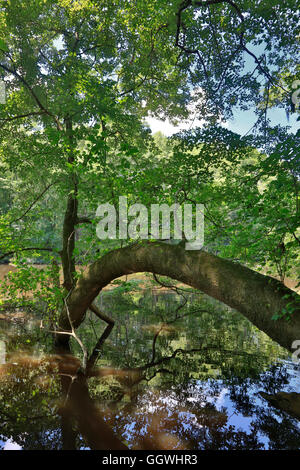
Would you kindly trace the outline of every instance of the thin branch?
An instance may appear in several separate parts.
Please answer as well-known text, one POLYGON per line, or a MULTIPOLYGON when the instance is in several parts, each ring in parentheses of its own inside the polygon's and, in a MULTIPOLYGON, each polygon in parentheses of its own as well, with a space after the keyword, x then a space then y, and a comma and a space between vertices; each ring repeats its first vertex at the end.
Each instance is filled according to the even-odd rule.
POLYGON ((106 322, 107 324, 114 325, 115 323, 113 319, 109 317, 97 308, 95 304, 93 302, 89 307, 90 310, 100 319, 106 322))
POLYGON ((23 218, 32 208, 37 202, 38 200, 42 198, 45 193, 55 184, 58 182, 54 182, 50 184, 37 196, 37 197, 30 205, 21 216, 14 220, 15 221, 10 222, 10 225, 17 222, 23 218))
POLYGON ((113 324, 109 324, 105 329, 104 331, 93 350, 87 362, 86 369, 88 372, 94 366, 99 356, 99 354, 105 341, 108 337, 110 334, 112 330, 114 325, 113 324))
POLYGON ((106 339, 107 339, 111 332, 115 324, 114 320, 109 317, 102 312, 97 308, 95 304, 91 304, 89 308, 98 318, 106 322, 108 325, 105 329, 103 333, 96 344, 89 358, 88 359, 86 368, 88 372, 91 368, 93 368, 99 356, 99 354, 106 339))
POLYGON ((159 335, 163 329, 164 327, 164 325, 163 324, 159 330, 158 330, 154 336, 152 344, 152 357, 150 362, 153 363, 154 363, 156 354, 156 342, 159 335))
MULTIPOLYGON (((175 45, 188 54, 197 54, 204 68, 204 63, 201 57, 198 49, 192 49, 187 47, 180 42, 180 36, 182 25, 182 13, 191 6, 198 7, 205 7, 225 3, 231 6, 236 12, 240 20, 242 28, 239 34, 239 46, 234 53, 230 57, 225 68, 225 72, 224 72, 218 87, 218 91, 220 87, 230 63, 235 54, 241 49, 243 50, 253 58, 258 67, 264 75, 268 78, 269 82, 280 87, 285 93, 290 93, 286 89, 279 84, 275 82, 273 78, 270 74, 268 70, 263 66, 261 62, 255 54, 249 50, 244 41, 245 31, 244 24, 245 20, 242 12, 238 5, 234 1, 230 0, 216 0, 198 1, 192 2, 192 0, 187 0, 182 3, 176 15, 177 17, 177 29, 176 34, 175 45)), ((205 67, 204 70, 205 73, 205 67)))
POLYGON ((48 115, 53 119, 56 124, 58 130, 62 131, 64 129, 63 128, 57 117, 44 106, 32 88, 27 82, 16 70, 12 69, 11 69, 5 65, 0 63, 0 67, 6 71, 7 72, 13 75, 25 86, 35 101, 38 106, 43 112, 44 113, 48 115))
MULTIPOLYGON (((67 300, 70 295, 72 291, 73 290, 70 290, 67 295, 64 299, 64 302, 69 322, 69 323, 71 327, 71 331, 70 336, 73 336, 81 348, 83 353, 82 368, 84 372, 86 371, 87 359, 87 351, 85 347, 80 339, 76 334, 73 324, 70 314, 69 309, 67 304, 67 300)), ((65 334, 67 333, 63 332, 61 333, 65 334)))
MULTIPOLYGON (((153 273, 153 276, 156 282, 162 287, 169 288, 169 289, 174 291, 180 296, 184 299, 183 303, 178 306, 175 311, 175 322, 178 318, 178 313, 186 304, 188 300, 186 296, 182 293, 185 291, 180 290, 177 286, 165 284, 161 281, 160 281, 155 273, 153 273)), ((169 322, 166 323, 169 324, 169 322)))
POLYGON ((75 225, 82 224, 91 224, 93 223, 91 219, 87 217, 78 217, 76 221, 75 225))
POLYGON ((173 355, 163 357, 155 362, 151 362, 142 366, 136 368, 137 371, 142 371, 169 361, 174 358, 180 353, 186 355, 193 354, 199 352, 206 352, 215 351, 221 354, 226 354, 236 356, 259 357, 261 355, 254 353, 248 353, 244 351, 229 350, 221 349, 218 347, 206 347, 202 348, 194 348, 189 350, 185 350, 181 348, 176 349, 172 354, 173 355))
POLYGON ((0 118, 0 121, 5 122, 10 122, 14 120, 21 119, 28 117, 34 116, 41 115, 45 114, 45 111, 38 111, 34 112, 31 112, 24 114, 19 115, 7 118, 0 118))
POLYGON ((29 248, 23 248, 14 250, 6 253, 0 256, 0 260, 17 253, 25 251, 45 251, 52 252, 57 254, 59 253, 55 250, 51 248, 32 247, 27 247, 29 248))

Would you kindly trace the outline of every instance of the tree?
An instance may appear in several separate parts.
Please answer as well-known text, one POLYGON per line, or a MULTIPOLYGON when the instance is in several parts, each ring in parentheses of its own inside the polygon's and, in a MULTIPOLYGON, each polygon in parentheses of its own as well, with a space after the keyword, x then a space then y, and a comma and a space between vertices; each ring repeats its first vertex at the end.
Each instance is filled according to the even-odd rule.
MULTIPOLYGON (((157 112, 180 113, 187 97, 186 85, 183 81, 184 74, 172 64, 176 59, 161 32, 159 20, 150 2, 144 14, 152 13, 151 21, 146 28, 143 17, 136 19, 129 2, 84 2, 73 5, 63 1, 36 2, 30 6, 24 2, 13 2, 2 8, 2 35, 8 39, 2 46, 0 67, 9 78, 7 104, 2 109, 2 121, 6 126, 3 131, 4 142, 2 148, 8 170, 18 170, 18 176, 34 189, 31 199, 30 208, 55 185, 55 191, 67 199, 63 227, 61 258, 64 272, 64 285, 68 290, 73 286, 75 269, 74 261, 75 235, 76 227, 87 220, 79 215, 78 193, 90 193, 84 186, 91 185, 90 172, 94 178, 94 185, 97 178, 103 178, 103 172, 109 171, 110 155, 126 155, 135 139, 139 139, 143 149, 145 134, 140 118, 151 108, 157 112), (153 89, 158 88, 162 95, 158 101, 153 89), (37 180, 47 182, 46 186, 37 184, 37 180), (39 164, 43 154, 43 167, 39 164), (101 9, 105 14, 102 21, 101 9), (28 164, 32 170, 28 172, 28 164)), ((18 216, 16 222, 21 222, 28 211, 18 216)))
MULTIPOLYGON (((298 174, 294 163, 283 155, 296 143, 280 130, 271 137, 267 117, 270 90, 280 90, 279 103, 287 103, 291 90, 283 88, 282 75, 287 68, 293 75, 297 69, 294 57, 297 46, 297 17, 292 0, 266 2, 242 0, 238 5, 231 0, 183 1, 129 1, 83 0, 70 3, 64 0, 36 0, 32 3, 13 0, 1 4, 0 70, 7 86, 7 103, 1 109, 2 157, 6 180, 14 192, 12 208, 1 215, 2 253, 50 253, 56 260, 59 254, 63 270, 63 286, 69 292, 75 287, 78 274, 75 267, 76 261, 86 261, 85 253, 90 250, 94 257, 97 246, 90 247, 96 205, 102 202, 115 202, 120 194, 129 194, 133 201, 149 201, 165 197, 160 184, 170 175, 175 187, 166 196, 171 200, 175 189, 190 198, 202 199, 203 193, 197 195, 196 184, 179 186, 194 165, 199 169, 196 178, 204 177, 206 198, 212 191, 218 198, 223 196, 228 213, 241 211, 244 218, 225 234, 231 245, 220 254, 246 262, 262 263, 276 260, 282 272, 285 268, 279 251, 289 243, 292 257, 297 243, 298 204, 295 214, 290 204, 287 214, 272 214, 269 225, 278 227, 284 218, 284 228, 271 242, 252 248, 248 254, 242 253, 244 242, 261 235, 265 212, 259 216, 258 227, 248 228, 243 238, 235 234, 245 222, 258 216, 251 208, 254 202, 268 208, 279 191, 287 200, 292 191, 298 201, 298 174), (143 121, 149 113, 175 121, 187 117, 192 106, 195 112, 211 125, 230 116, 234 106, 243 107, 255 106, 258 114, 257 132, 263 137, 267 158, 261 158, 253 149, 253 142, 242 142, 236 137, 208 127, 201 152, 197 153, 199 138, 192 141, 194 154, 180 148, 191 137, 177 136, 172 159, 166 176, 159 140, 155 146, 143 121), (269 179, 267 192, 261 195, 246 182, 252 169, 269 179), (289 146, 277 157, 275 182, 269 184, 274 175, 267 165, 276 161, 276 145, 289 146), (240 193, 238 208, 231 193, 241 186, 248 192, 244 202, 240 193), (211 154, 220 146, 230 161, 220 154, 214 159, 211 154), (217 180, 231 171, 230 177, 226 178, 223 192, 217 180), (251 158, 255 153, 256 165, 245 166, 244 158, 251 158), (50 219, 49 238, 41 233, 50 219), (251 71, 243 67, 247 58, 253 61, 251 71), (289 190, 281 192, 286 183, 289 190), (292 163, 292 171, 285 169, 292 163)), ((217 220, 220 214, 213 203, 210 223, 216 228, 226 220, 217 220)), ((118 242, 98 246, 103 251, 120 246, 118 242)), ((256 139, 254 147, 261 148, 261 139, 256 139)), ((222 234, 216 245, 225 244, 222 234)), ((296 310, 293 301, 288 312, 296 310)))

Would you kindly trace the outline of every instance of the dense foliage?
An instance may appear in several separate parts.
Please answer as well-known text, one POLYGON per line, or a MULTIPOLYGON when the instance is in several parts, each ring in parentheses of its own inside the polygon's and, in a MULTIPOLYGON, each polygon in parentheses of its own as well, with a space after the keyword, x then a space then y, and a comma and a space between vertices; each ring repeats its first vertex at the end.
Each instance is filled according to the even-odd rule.
POLYGON ((7 102, 0 106, 1 137, 0 160, 0 259, 12 259, 25 267, 2 285, 3 297, 27 298, 26 293, 36 291, 35 299, 43 300, 53 312, 62 296, 56 266, 62 262, 64 276, 63 285, 69 290, 76 280, 75 264, 87 264, 106 250, 120 246, 120 240, 98 241, 95 232, 95 212, 99 203, 106 202, 117 204, 119 195, 127 195, 129 203, 140 202, 146 205, 158 202, 199 202, 205 205, 205 248, 222 256, 278 276, 283 282, 286 276, 296 278, 299 265, 299 134, 280 126, 272 127, 268 115, 269 108, 282 107, 289 114, 297 112, 298 103, 292 100, 299 71, 297 55, 299 45, 298 14, 294 0, 242 0, 172 1, 152 0, 83 0, 71 2, 65 0, 1 1, 0 16, 0 77, 6 82, 7 102), (152 136, 146 121, 149 115, 178 122, 188 118, 202 120, 204 126, 175 135, 168 139, 161 134, 152 136), (258 119, 250 134, 243 137, 226 129, 223 124, 235 110, 253 109, 258 119), (52 263, 43 273, 27 266, 28 261, 52 263))

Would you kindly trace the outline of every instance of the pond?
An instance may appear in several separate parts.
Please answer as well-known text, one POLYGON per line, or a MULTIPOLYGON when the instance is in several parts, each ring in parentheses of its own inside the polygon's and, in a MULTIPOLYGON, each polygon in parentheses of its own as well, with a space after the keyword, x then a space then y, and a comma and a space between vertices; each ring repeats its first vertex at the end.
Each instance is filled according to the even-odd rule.
MULTIPOLYGON (((102 293, 97 300, 100 309, 115 320, 115 326, 101 349, 95 366, 84 375, 80 366, 82 351, 78 343, 72 338, 70 352, 63 354, 53 350, 53 335, 49 327, 40 328, 41 319, 35 314, 28 321, 17 317, 15 321, 0 320, 0 448, 5 449, 28 449, 32 450, 77 449, 216 450, 300 449, 300 422, 295 416, 272 405, 261 395, 282 392, 300 392, 300 370, 285 351, 235 311, 203 295, 188 291, 184 293, 141 287, 133 282, 127 286, 123 284, 102 293)), ((77 332, 90 355, 106 325, 90 313, 87 318, 77 332)))

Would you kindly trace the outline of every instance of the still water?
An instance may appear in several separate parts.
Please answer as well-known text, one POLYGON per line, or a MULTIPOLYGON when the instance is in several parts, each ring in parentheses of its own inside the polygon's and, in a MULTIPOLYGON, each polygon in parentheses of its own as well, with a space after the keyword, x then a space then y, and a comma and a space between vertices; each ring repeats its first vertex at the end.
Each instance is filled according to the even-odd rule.
MULTIPOLYGON (((286 352, 236 312, 200 294, 185 292, 184 298, 176 293, 122 285, 101 294, 97 305, 115 320, 115 326, 102 348, 95 366, 84 375, 80 366, 83 353, 77 342, 72 339, 70 353, 61 354, 53 350, 53 336, 50 325, 40 329, 41 318, 35 313, 30 320, 0 321, 0 449, 143 449, 147 450, 194 449, 300 449, 300 423, 297 416, 272 405, 261 395, 282 392, 300 392, 300 368, 293 363, 286 352)), ((91 314, 80 328, 78 333, 90 356, 106 325, 91 314)))

